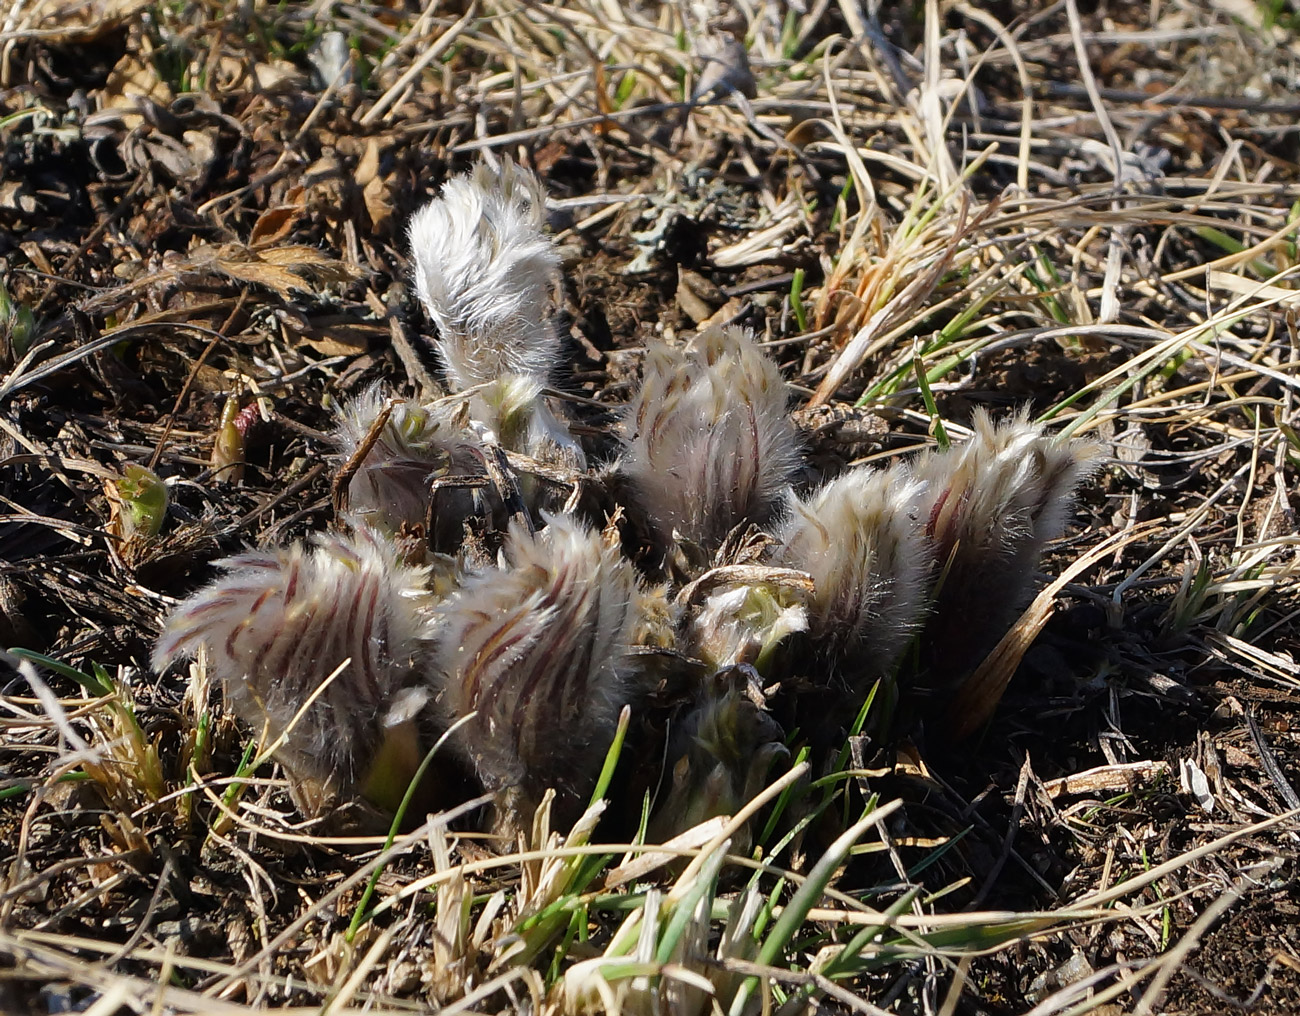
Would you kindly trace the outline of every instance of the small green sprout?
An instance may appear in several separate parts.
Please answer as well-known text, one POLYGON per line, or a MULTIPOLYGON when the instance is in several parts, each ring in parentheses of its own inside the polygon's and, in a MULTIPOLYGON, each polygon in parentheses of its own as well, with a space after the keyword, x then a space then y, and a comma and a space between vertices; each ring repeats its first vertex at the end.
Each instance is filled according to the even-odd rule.
POLYGON ((796 268, 793 274, 790 292, 790 300, 791 308, 795 316, 799 332, 803 334, 807 329, 807 313, 802 298, 802 292, 805 275, 804 268, 796 268))
POLYGON ((242 480, 245 455, 245 443, 244 434, 238 424, 238 419, 241 409, 238 398, 233 395, 227 398, 223 406, 210 460, 215 476, 222 481, 237 483, 242 480))
POLYGON ((159 533, 165 520, 168 506, 168 492, 164 481, 150 469, 137 464, 128 464, 123 471, 123 476, 113 484, 110 493, 114 503, 114 523, 119 534, 127 541, 137 538, 151 539, 159 533))
POLYGON ((14 302, 1 282, 0 284, 0 352, 7 350, 12 360, 19 360, 29 351, 36 331, 35 322, 31 309, 25 304, 14 302))

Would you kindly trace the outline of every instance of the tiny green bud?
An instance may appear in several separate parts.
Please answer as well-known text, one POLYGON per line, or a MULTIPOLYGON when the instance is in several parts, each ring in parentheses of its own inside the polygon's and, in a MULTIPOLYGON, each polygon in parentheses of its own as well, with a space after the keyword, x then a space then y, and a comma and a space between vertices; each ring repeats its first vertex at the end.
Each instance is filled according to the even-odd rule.
POLYGON ((240 411, 238 399, 234 396, 229 396, 224 404, 219 422, 211 456, 211 465, 218 479, 227 482, 237 483, 242 480, 245 449, 244 435, 237 422, 240 411))
POLYGON ((123 538, 129 540, 140 536, 147 539, 156 536, 161 529, 166 516, 168 504, 168 490, 162 479, 146 467, 135 464, 125 466, 122 477, 114 483, 117 528, 123 538))

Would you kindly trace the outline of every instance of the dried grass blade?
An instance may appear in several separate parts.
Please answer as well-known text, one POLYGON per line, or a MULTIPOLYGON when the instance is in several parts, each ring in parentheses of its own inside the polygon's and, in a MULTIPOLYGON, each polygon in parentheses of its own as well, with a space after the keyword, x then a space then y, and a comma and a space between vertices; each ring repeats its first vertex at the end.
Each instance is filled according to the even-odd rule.
POLYGON ((1141 538, 1160 525, 1163 520, 1151 520, 1145 524, 1120 532, 1089 550, 1038 595, 1016 623, 957 692, 946 714, 946 721, 954 739, 963 739, 980 727, 991 715, 1025 653, 1054 613, 1055 599, 1062 589, 1089 568, 1117 550, 1141 538))

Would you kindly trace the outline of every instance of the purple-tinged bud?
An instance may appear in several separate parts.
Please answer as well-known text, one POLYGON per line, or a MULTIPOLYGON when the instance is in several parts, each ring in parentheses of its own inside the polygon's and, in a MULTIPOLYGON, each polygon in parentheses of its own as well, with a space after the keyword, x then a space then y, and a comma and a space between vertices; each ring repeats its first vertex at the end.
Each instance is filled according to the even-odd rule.
POLYGON ((776 365, 743 328, 708 328, 684 351, 661 346, 648 352, 643 368, 642 387, 627 409, 625 448, 622 468, 644 499, 644 509, 665 541, 675 534, 708 550, 716 549, 738 524, 766 522, 778 505, 799 462, 796 432, 786 413, 788 389, 776 365))
POLYGON ((808 602, 811 639, 837 661, 840 677, 856 690, 893 672, 903 649, 915 634, 925 613, 930 562, 917 522, 918 501, 923 488, 901 467, 875 471, 861 466, 829 482, 802 500, 791 498, 789 516, 778 530, 774 562, 809 573, 814 587, 808 602))
POLYGON ((502 825, 525 829, 546 788, 555 787, 560 816, 577 817, 593 785, 624 704, 636 705, 645 693, 643 672, 633 647, 648 640, 655 617, 655 593, 643 590, 635 570, 603 536, 564 516, 545 515, 546 527, 534 536, 513 525, 503 548, 503 565, 467 577, 459 591, 438 607, 438 648, 434 664, 446 686, 445 713, 450 721, 475 712, 473 719, 458 732, 457 743, 487 788, 500 796, 502 825))
POLYGON ((974 419, 974 435, 965 445, 927 454, 914 466, 913 474, 926 485, 920 504, 920 523, 937 572, 934 610, 921 645, 937 685, 962 679, 1002 637, 1027 598, 1032 577, 1045 543, 1062 533, 1075 488, 1088 472, 1093 447, 1081 441, 1060 442, 1021 414, 999 425, 981 411, 974 419))
POLYGON ((409 689, 428 634, 428 600, 425 570, 405 566, 391 542, 361 523, 350 536, 318 534, 309 546, 298 544, 277 550, 245 553, 216 563, 227 573, 182 602, 168 617, 151 659, 157 671, 179 658, 206 653, 210 671, 222 681, 229 709, 254 729, 265 732, 264 744, 284 738, 274 754, 288 773, 297 799, 306 811, 317 812, 331 799, 354 791, 377 755, 393 710, 410 713, 409 689), (324 681, 329 684, 308 704, 324 681))

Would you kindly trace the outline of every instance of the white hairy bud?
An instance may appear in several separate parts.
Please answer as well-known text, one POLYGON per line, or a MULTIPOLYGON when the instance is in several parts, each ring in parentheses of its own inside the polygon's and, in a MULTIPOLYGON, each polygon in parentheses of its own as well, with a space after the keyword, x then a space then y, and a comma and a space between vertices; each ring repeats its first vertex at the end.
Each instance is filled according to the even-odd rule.
POLYGON ((981 411, 974 419, 974 435, 965 445, 927 454, 914 466, 914 475, 926 485, 920 505, 920 522, 938 573, 934 615, 926 630, 925 648, 940 681, 961 678, 1004 633, 1025 600, 1044 543, 1062 533, 1075 488, 1088 471, 1093 447, 1082 442, 1059 442, 1023 414, 998 425, 981 411))
POLYGON ((335 441, 347 461, 369 437, 386 407, 390 410, 388 419, 348 484, 348 511, 386 532, 397 533, 403 524, 412 526, 424 524, 430 503, 430 482, 437 476, 452 471, 474 470, 473 436, 465 429, 464 405, 447 400, 423 405, 411 400, 393 398, 382 383, 376 383, 338 409, 335 441), (462 468, 452 469, 455 462, 462 468))
POLYGON ((839 657, 841 671, 855 688, 891 673, 924 614, 930 562, 917 522, 918 501, 923 487, 899 467, 877 471, 860 466, 821 487, 803 500, 791 499, 789 516, 779 529, 775 562, 807 572, 814 584, 808 607, 813 642, 839 657))
POLYGON ((562 813, 580 812, 614 733, 620 709, 641 699, 643 678, 631 650, 646 625, 651 595, 643 591, 634 568, 601 535, 566 517, 546 515, 546 528, 534 536, 517 525, 508 533, 502 566, 473 575, 438 610, 439 643, 435 663, 446 686, 446 711, 450 721, 475 711, 474 719, 460 729, 458 743, 486 787, 500 795, 505 823, 527 823, 546 789, 554 786, 562 813))
POLYGON ((531 172, 506 162, 499 172, 482 163, 468 174, 446 181, 439 196, 414 214, 409 227, 416 291, 439 332, 437 343, 451 386, 459 392, 510 374, 547 380, 559 351, 559 336, 553 324, 554 298, 559 282, 559 254, 542 229, 546 199, 540 182, 531 172))
POLYGON ((256 730, 265 730, 266 744, 284 738, 275 753, 295 784, 295 796, 312 811, 329 798, 350 791, 367 770, 383 739, 385 719, 394 707, 410 709, 403 694, 426 637, 428 601, 424 570, 403 565, 392 543, 362 523, 351 536, 319 534, 311 542, 271 551, 245 553, 216 563, 225 574, 184 601, 168 617, 151 659, 156 670, 206 648, 210 670, 222 683, 230 710, 256 730), (327 679, 331 683, 308 705, 309 699, 327 679))
POLYGON ((627 409, 623 468, 643 497, 645 510, 665 539, 674 533, 707 549, 715 549, 739 523, 764 523, 777 505, 799 461, 795 429, 786 414, 787 388, 777 367, 750 334, 739 328, 711 328, 700 334, 684 352, 663 346, 650 350, 643 367, 642 388, 627 409))

